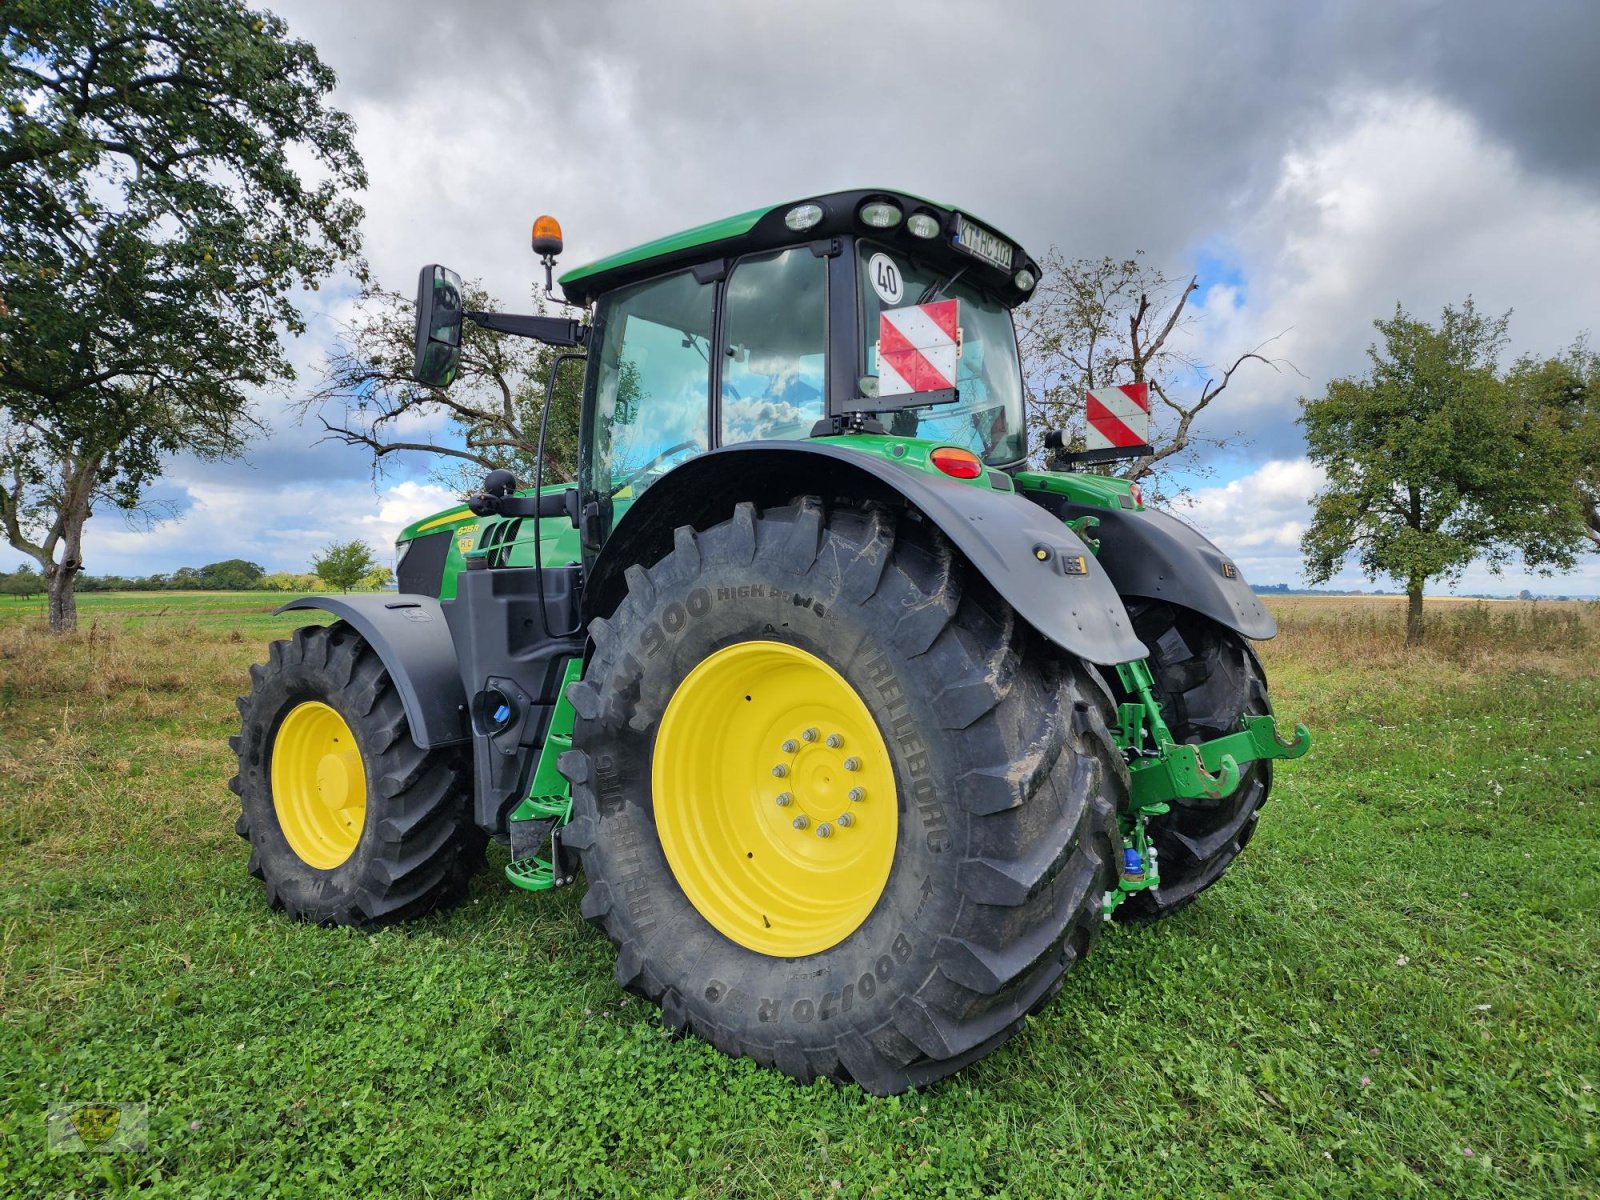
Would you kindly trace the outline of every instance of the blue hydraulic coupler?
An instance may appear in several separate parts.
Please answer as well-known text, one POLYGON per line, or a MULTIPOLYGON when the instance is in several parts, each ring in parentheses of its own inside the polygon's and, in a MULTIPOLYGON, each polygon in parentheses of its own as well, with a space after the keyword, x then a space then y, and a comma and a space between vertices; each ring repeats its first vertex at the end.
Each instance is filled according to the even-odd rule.
POLYGON ((1126 847, 1123 852, 1123 862, 1122 881, 1128 883, 1142 883, 1145 878, 1145 866, 1140 852, 1135 847, 1126 847))

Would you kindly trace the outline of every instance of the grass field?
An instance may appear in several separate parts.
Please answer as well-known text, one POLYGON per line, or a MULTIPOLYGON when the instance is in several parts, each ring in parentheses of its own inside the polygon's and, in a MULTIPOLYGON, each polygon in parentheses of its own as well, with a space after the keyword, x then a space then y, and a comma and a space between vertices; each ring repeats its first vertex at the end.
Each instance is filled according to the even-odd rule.
POLYGON ((375 937, 292 925, 267 910, 236 835, 227 745, 247 665, 305 615, 271 616, 269 595, 85 596, 77 635, 47 639, 37 605, 0 599, 0 1135, 0 1196, 142 1193, 178 1196, 1124 1196, 1597 1196, 1600 1181, 1600 606, 1431 604, 1428 644, 1407 652, 1398 602, 1275 599, 1283 634, 1263 650, 1279 711, 1316 731, 1312 757, 1281 768, 1274 800, 1246 857, 1195 906, 1156 928, 1110 931, 1055 1003, 1002 1051, 930 1092, 881 1101, 825 1082, 809 1087, 661 1031, 654 1011, 614 988, 610 947, 578 918, 579 889, 533 898, 502 883, 498 850, 463 908, 375 937), (146 1102, 149 1151, 119 1155, 46 1153, 45 1109, 86 1100, 146 1102))

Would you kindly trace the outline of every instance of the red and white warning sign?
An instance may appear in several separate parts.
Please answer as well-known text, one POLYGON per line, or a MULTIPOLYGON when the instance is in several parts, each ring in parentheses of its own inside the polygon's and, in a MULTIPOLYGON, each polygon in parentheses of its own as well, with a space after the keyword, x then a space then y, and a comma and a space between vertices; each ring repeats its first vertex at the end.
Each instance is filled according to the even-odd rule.
POLYGON ((951 299, 928 304, 881 310, 878 351, 879 397, 955 388, 959 337, 959 300, 951 299))
POLYGON ((1088 450, 1117 449, 1147 445, 1149 432, 1148 383, 1134 383, 1086 391, 1087 426, 1084 446, 1088 450))

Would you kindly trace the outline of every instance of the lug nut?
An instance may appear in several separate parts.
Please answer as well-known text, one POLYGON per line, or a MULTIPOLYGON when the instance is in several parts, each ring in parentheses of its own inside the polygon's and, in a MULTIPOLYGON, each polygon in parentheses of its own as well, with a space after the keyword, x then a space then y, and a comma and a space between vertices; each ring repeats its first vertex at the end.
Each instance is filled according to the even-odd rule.
POLYGON ((854 822, 854 816, 850 813, 846 812, 837 816, 836 823, 841 827, 850 827, 854 822))
POLYGON ((792 823, 794 828, 798 830, 804 830, 809 826, 810 820, 804 813, 795 817, 792 823))
POLYGON ((814 727, 810 727, 803 731, 802 735, 802 739, 808 743, 816 741, 820 735, 818 730, 814 727))
POLYGON ((845 770, 854 772, 859 770, 861 766, 861 762, 859 758, 853 756, 846 759, 843 764, 845 770))
POLYGON ((863 788, 859 787, 854 787, 849 790, 848 795, 848 799, 853 802, 860 803, 865 797, 865 792, 863 788))
POLYGON ((785 753, 795 753, 799 748, 798 743, 792 739, 787 739, 782 744, 782 748, 785 753))
POLYGON ((771 772, 774 777, 782 778, 788 774, 788 767, 783 764, 778 764, 773 767, 771 772))
POLYGON ((825 823, 818 826, 816 833, 819 838, 826 838, 832 836, 832 827, 825 823))
POLYGON ((826 740, 826 745, 831 748, 837 749, 843 745, 843 737, 837 734, 830 734, 826 740))
POLYGON ((792 795, 788 792, 782 792, 776 798, 776 804, 780 807, 788 807, 792 802, 792 795))

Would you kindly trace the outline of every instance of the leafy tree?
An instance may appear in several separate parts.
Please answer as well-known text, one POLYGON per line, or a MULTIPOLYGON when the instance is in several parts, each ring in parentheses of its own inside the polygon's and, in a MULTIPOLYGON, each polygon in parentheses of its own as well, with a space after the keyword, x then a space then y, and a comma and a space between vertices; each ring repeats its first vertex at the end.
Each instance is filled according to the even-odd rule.
POLYGON ((201 587, 207 590, 237 591, 254 589, 266 572, 259 564, 241 559, 231 559, 201 567, 198 572, 201 587))
POLYGON ((1529 355, 1519 358, 1507 377, 1514 403, 1537 420, 1549 448, 1566 460, 1566 472, 1571 480, 1584 536, 1591 544, 1591 549, 1600 550, 1600 354, 1590 348, 1586 338, 1579 338, 1565 353, 1547 359, 1529 355))
POLYGON ((6 575, 0 575, 0 592, 19 598, 28 598, 38 594, 43 590, 40 575, 28 564, 24 563, 13 573, 6 575))
POLYGON ((348 197, 366 183, 348 117, 325 103, 336 80, 309 43, 289 38, 283 20, 234 0, 8 0, 0 30, 0 522, 9 543, 41 564, 50 595, 50 627, 59 631, 76 623, 71 580, 82 570, 82 530, 97 503, 133 511, 166 457, 183 450, 210 459, 235 454, 250 431, 248 390, 293 376, 279 337, 304 328, 290 289, 317 282, 357 254, 359 209, 348 197))
MULTIPOLYGON (((326 364, 322 386, 305 402, 336 440, 369 449, 380 467, 389 455, 408 452, 429 454, 441 460, 435 480, 462 492, 476 486, 487 469, 508 468, 526 485, 534 481, 541 419, 550 370, 563 350, 531 340, 485 330, 468 323, 464 331, 460 370, 448 393, 413 381, 415 301, 411 296, 369 285, 326 364), (440 418, 448 436, 439 441, 400 436, 399 430, 414 428, 418 418, 440 418)), ((546 433, 544 479, 551 483, 575 478, 578 447, 578 420, 583 374, 581 363, 570 361, 559 370, 546 433)), ((477 283, 466 285, 464 301, 467 310, 495 310, 494 300, 477 283)), ((535 312, 546 312, 544 298, 535 296, 535 312)))
POLYGON ((1543 572, 1570 567, 1583 538, 1566 459, 1543 425, 1540 413, 1520 403, 1496 369, 1510 316, 1484 316, 1469 298, 1460 308, 1446 307, 1436 328, 1413 318, 1398 306, 1392 319, 1375 321, 1383 342, 1368 349, 1372 367, 1364 378, 1331 380, 1323 396, 1300 401, 1309 457, 1327 472, 1327 484, 1314 496, 1314 519, 1301 540, 1311 582, 1327 582, 1353 551, 1369 580, 1385 574, 1403 584, 1408 598, 1407 641, 1416 642, 1422 635, 1424 586, 1430 579, 1455 579, 1473 560, 1484 559, 1496 572, 1517 552, 1529 567, 1543 572))
POLYGON ((395 576, 393 570, 389 567, 380 565, 375 567, 363 576, 360 582, 360 587, 365 590, 377 591, 382 589, 394 581, 395 576))
POLYGON ((1197 278, 1173 279, 1145 262, 1141 251, 1129 259, 1070 259, 1053 247, 1041 259, 1041 280, 1032 298, 1017 312, 1017 333, 1026 389, 1031 443, 1039 447, 1044 429, 1062 429, 1069 449, 1082 450, 1086 423, 1084 394, 1089 389, 1126 383, 1147 382, 1151 396, 1151 454, 1100 468, 1131 479, 1160 478, 1160 473, 1187 461, 1196 445, 1221 444, 1194 434, 1195 420, 1225 392, 1236 372, 1250 361, 1277 369, 1289 364, 1262 355, 1267 343, 1237 356, 1224 368, 1215 371, 1189 356, 1174 337, 1189 324, 1188 300, 1198 288, 1197 278))
POLYGON ((326 586, 318 576, 311 573, 299 574, 288 572, 276 572, 264 576, 257 585, 260 589, 283 592, 312 592, 323 590, 326 586))
POLYGON ((312 562, 312 572, 330 587, 346 592, 360 583, 363 578, 377 566, 372 549, 364 541, 354 540, 349 542, 329 544, 312 562))

